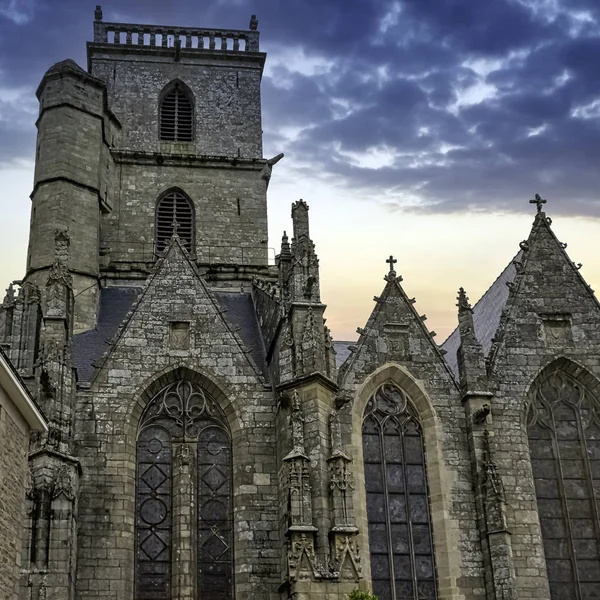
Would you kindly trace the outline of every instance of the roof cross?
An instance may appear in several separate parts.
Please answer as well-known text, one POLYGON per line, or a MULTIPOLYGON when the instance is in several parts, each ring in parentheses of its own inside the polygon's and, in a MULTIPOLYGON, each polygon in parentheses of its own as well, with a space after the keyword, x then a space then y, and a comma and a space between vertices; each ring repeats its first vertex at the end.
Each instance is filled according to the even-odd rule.
POLYGON ((529 203, 538 205, 537 206, 537 213, 541 213, 542 211, 542 205, 548 202, 547 201, 546 199, 542 199, 539 194, 536 193, 534 199, 529 199, 529 203))
POLYGON ((172 234, 173 237, 178 237, 178 222, 176 218, 174 218, 172 222, 173 233, 172 234))
POLYGON ((398 262, 397 259, 394 259, 393 255, 389 255, 391 256, 385 261, 390 265, 390 272, 394 272, 395 271, 394 266, 394 264, 398 262))

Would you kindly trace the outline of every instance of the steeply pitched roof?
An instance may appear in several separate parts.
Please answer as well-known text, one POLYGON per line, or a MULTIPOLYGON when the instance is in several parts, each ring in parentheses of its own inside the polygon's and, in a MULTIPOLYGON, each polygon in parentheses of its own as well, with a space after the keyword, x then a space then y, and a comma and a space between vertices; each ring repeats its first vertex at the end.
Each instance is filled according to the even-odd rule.
POLYGON ((94 361, 98 360, 108 348, 108 344, 116 333, 120 324, 124 321, 126 315, 141 292, 141 287, 108 287, 101 290, 98 320, 96 329, 73 336, 73 363, 77 371, 78 381, 90 381, 94 372, 94 361))
POLYGON ((268 373, 266 368, 265 351, 260 330, 258 324, 252 298, 250 293, 230 292, 213 292, 214 296, 222 307, 226 309, 224 316, 234 328, 238 328, 238 333, 242 341, 249 351, 255 363, 262 371, 266 378, 268 373))
POLYGON ((333 341, 333 346, 335 350, 336 354, 336 364, 338 368, 341 366, 350 355, 351 353, 348 347, 356 344, 356 341, 333 341))
MULTIPOLYGON (((494 335, 499 325, 501 314, 509 295, 509 289, 506 282, 513 282, 517 272, 513 261, 520 261, 522 257, 522 250, 511 261, 481 298, 473 307, 473 317, 475 333, 485 356, 489 353, 494 335)), ((447 352, 444 358, 457 379, 459 378, 457 353, 460 345, 460 335, 457 327, 440 347, 447 352)))

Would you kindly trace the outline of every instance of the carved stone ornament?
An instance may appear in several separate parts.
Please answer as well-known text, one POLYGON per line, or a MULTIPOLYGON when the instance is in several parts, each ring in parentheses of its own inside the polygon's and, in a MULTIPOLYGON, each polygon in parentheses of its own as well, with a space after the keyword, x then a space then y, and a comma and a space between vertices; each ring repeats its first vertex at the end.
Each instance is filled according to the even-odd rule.
POLYGON ((332 572, 342 580, 356 581, 362 578, 362 568, 359 547, 356 537, 353 535, 336 535, 335 537, 331 567, 332 572))
POLYGON ((67 465, 62 465, 58 470, 54 481, 53 498, 57 498, 62 495, 72 502, 75 498, 77 493, 77 484, 74 477, 72 468, 67 465))
POLYGON ((313 579, 319 577, 319 570, 317 567, 317 560, 314 547, 314 536, 310 533, 303 533, 294 533, 288 541, 288 553, 287 557, 288 567, 288 577, 290 581, 313 579))

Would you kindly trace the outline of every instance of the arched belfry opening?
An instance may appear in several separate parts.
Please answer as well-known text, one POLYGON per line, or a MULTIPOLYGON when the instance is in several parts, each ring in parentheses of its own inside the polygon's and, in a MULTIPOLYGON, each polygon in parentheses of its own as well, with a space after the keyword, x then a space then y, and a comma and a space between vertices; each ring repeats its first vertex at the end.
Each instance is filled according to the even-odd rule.
POLYGON ((168 84, 163 90, 160 96, 159 105, 159 137, 161 141, 186 142, 191 142, 194 138, 194 110, 193 95, 190 89, 182 82, 177 80, 168 84))
POLYGON ((373 591, 381 600, 420 599, 437 600, 437 585, 422 426, 407 393, 390 381, 379 386, 367 401, 362 424, 362 435, 371 571, 373 591))
POLYGON ((578 600, 600 596, 600 406, 597 383, 589 373, 565 359, 560 359, 547 367, 535 380, 530 390, 527 427, 532 469, 545 554, 551 600, 571 599, 578 600))
POLYGON ((199 384, 185 378, 168 384, 153 396, 143 414, 137 442, 136 501, 136 547, 135 600, 169 600, 184 592, 174 588, 191 585, 197 597, 224 600, 233 600, 232 457, 231 436, 225 415, 213 397, 199 384))
POLYGON ((155 251, 158 255, 165 250, 175 232, 177 233, 183 246, 191 253, 194 249, 195 227, 195 213, 193 201, 182 191, 178 189, 171 189, 161 195, 156 205, 155 224, 155 251))

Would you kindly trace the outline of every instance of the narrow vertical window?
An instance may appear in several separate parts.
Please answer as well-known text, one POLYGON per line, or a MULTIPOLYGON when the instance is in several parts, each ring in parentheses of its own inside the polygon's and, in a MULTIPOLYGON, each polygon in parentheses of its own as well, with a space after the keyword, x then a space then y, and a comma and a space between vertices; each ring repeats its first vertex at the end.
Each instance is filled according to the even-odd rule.
POLYGON ((191 200, 181 192, 176 190, 167 193, 162 196, 157 205, 156 212, 156 232, 155 245, 157 253, 161 253, 167 246, 175 231, 176 231, 183 244, 190 253, 193 249, 194 231, 195 226, 194 219, 194 209, 191 200))
POLYGON ((582 600, 600 596, 600 527, 598 499, 600 495, 600 405, 581 383, 562 370, 557 369, 544 376, 534 385, 528 420, 529 447, 552 600, 582 600))
POLYGON ((152 398, 144 414, 137 444, 136 539, 135 600, 169 600, 182 592, 175 587, 183 580, 176 575, 186 573, 185 581, 194 581, 186 584, 198 589, 199 597, 217 600, 233 600, 232 460, 230 435, 225 416, 216 402, 198 385, 185 379, 168 385, 152 398), (193 518, 188 511, 191 506, 197 506, 197 513, 193 518), (190 531, 190 523, 194 523, 194 531, 190 531))
POLYGON ((159 110, 160 132, 160 139, 167 141, 176 141, 187 142, 193 140, 193 106, 190 97, 191 95, 188 89, 178 82, 173 85, 162 97, 159 110))
POLYGON ((362 433, 372 582, 374 593, 382 600, 437 600, 437 589, 423 441, 420 423, 405 393, 393 384, 388 383, 381 386, 367 403, 363 422, 362 433))

